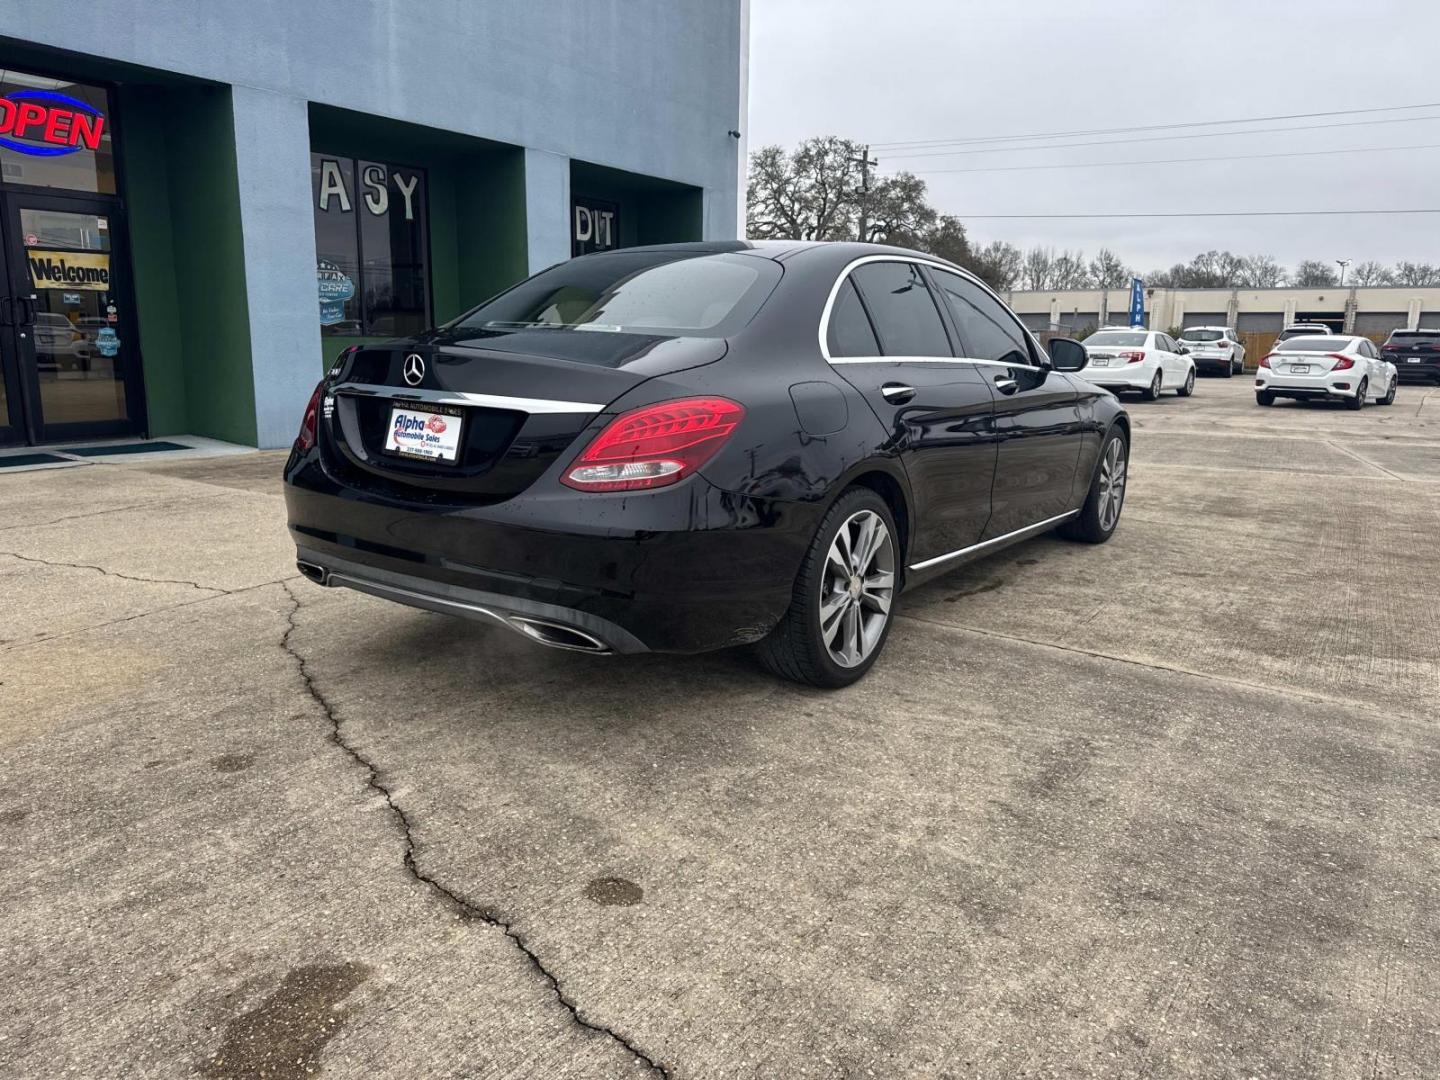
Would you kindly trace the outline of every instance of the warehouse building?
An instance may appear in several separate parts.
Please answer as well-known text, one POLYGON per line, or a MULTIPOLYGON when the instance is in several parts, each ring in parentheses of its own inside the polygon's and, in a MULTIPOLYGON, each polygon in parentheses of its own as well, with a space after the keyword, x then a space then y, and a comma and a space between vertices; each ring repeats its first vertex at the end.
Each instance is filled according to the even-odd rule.
POLYGON ((736 237, 742 222, 748 0, 492 0, 482 5, 336 0, 196 4, 189 0, 105 0, 83 6, 23 4, 6 13, 0 53, 0 446, 185 433, 273 448, 292 440, 307 395, 327 361, 348 345, 410 333, 455 316, 516 280, 575 254, 633 244, 736 237))

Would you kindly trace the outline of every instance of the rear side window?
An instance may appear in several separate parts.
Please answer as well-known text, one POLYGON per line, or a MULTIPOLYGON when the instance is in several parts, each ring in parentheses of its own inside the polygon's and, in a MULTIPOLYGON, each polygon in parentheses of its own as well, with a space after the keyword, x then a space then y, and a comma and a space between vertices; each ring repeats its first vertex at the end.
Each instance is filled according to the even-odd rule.
POLYGON ((1031 364, 1030 353, 1019 326, 1002 305, 977 285, 954 273, 932 269, 932 273, 951 312, 966 356, 1010 364, 1031 364))
POLYGON ((934 299, 917 265, 899 262, 878 262, 863 265, 855 269, 850 276, 864 298, 879 337, 883 356, 952 357, 952 353, 947 335, 934 299))
POLYGON ((827 332, 827 346, 831 357, 859 357, 880 355, 880 349, 868 316, 851 281, 847 278, 841 285, 831 311, 827 332))

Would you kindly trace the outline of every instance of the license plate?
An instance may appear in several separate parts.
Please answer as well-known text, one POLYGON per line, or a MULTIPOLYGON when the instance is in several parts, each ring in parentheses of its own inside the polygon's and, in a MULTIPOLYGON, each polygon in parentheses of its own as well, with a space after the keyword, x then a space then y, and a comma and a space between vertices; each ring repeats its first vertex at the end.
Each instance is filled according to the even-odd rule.
POLYGON ((1308 373, 1310 369, 1310 365, 1306 364, 1292 364, 1290 367, 1290 372, 1296 374, 1304 374, 1308 373))
POLYGON ((453 464, 458 458, 463 417, 457 411, 422 410, 399 406, 392 408, 384 449, 388 452, 407 457, 453 464))
POLYGON ((1422 358, 1412 357, 1407 359, 1407 363, 1422 363, 1422 358))
POLYGON ((1109 358, 1105 357, 1095 357, 1090 360, 1090 366, 1095 367, 1109 367, 1109 358))

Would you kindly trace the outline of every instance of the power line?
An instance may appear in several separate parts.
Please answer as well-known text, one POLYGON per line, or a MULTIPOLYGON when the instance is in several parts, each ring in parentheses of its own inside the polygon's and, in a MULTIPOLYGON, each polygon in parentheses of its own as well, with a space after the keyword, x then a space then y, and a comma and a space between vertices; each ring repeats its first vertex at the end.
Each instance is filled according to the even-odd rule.
POLYGON ((1097 162, 926 170, 913 170, 919 175, 1078 169, 1188 163, 1201 163, 1349 154, 1440 149, 1440 143, 1415 145, 1304 151, 1263 154, 1196 157, 1172 159, 1133 160, 1114 162, 1097 162))
POLYGON ((980 214, 962 213, 957 215, 964 220, 979 219, 1023 219, 1027 220, 1054 219, 1190 218, 1235 217, 1284 217, 1440 214, 1440 208, 1418 209, 1301 210, 1291 211, 1229 211, 1207 212, 1130 212, 1003 214, 980 214))
POLYGON ((1045 146, 1014 147, 890 154, 890 158, 917 158, 943 156, 957 156, 999 152, 1010 153, 1091 146, 1110 146, 1151 142, 1185 140, 1330 129, 1361 126, 1365 127, 1440 119, 1440 115, 1343 122, 1335 124, 1305 125, 1259 129, 1251 131, 1207 132, 1183 135, 1153 136, 1132 139, 1091 141, 1053 144, 1045 146))
POLYGON ((1439 102, 1395 106, 1267 116, 1099 129, 1084 129, 1036 134, 892 142, 871 144, 874 149, 894 149, 1042 139, 1165 130, 1298 119, 1310 119, 1329 116, 1353 115, 1392 111, 1404 111, 1440 107, 1439 102))

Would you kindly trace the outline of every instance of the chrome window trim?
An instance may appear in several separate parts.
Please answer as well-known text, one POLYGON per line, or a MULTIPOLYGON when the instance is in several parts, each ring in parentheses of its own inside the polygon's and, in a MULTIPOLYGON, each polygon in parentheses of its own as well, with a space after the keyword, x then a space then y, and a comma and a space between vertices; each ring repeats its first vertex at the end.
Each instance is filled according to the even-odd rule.
POLYGON ((599 412, 604 404, 518 397, 467 392, 426 390, 376 384, 344 383, 331 388, 329 393, 382 398, 419 403, 482 407, 523 411, 532 414, 591 414, 599 412))
MULTIPOLYGON (((964 357, 912 357, 908 356, 832 357, 829 352, 827 338, 831 313, 841 287, 857 267, 875 262, 893 262, 919 264, 958 275, 991 295, 1008 313, 1011 309, 997 293, 975 275, 959 267, 921 256, 909 256, 886 253, 859 257, 846 265, 833 283, 822 312, 818 328, 818 343, 822 357, 830 364, 891 362, 896 363, 948 363, 983 364, 1009 368, 1029 368, 1033 370, 1046 370, 1045 365, 1027 364, 1008 364, 1003 362, 964 357)), ((1017 318, 1016 323, 1036 354, 1047 359, 1048 355, 1028 328, 1017 318)))
POLYGON ((1018 538, 1027 533, 1038 533, 1080 514, 1080 509, 1075 509, 985 541, 907 566, 910 571, 920 571, 968 554, 973 554, 1002 543, 1018 538))

